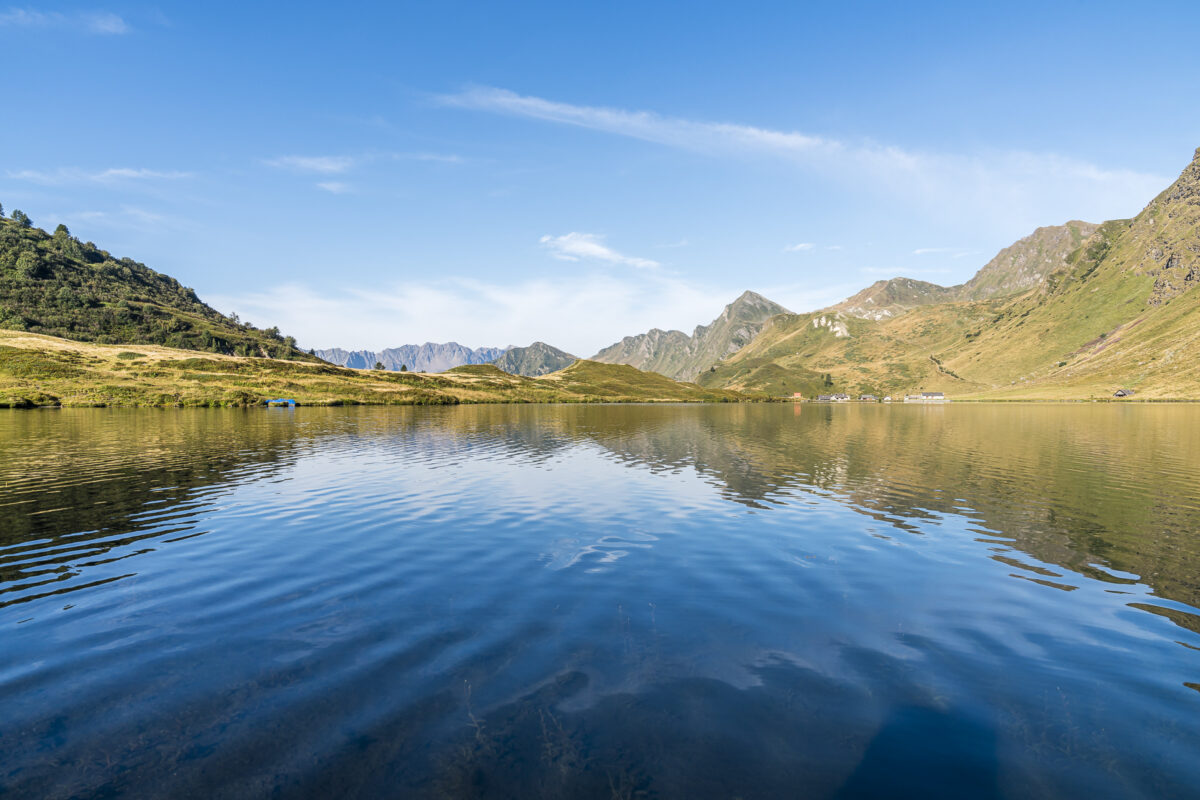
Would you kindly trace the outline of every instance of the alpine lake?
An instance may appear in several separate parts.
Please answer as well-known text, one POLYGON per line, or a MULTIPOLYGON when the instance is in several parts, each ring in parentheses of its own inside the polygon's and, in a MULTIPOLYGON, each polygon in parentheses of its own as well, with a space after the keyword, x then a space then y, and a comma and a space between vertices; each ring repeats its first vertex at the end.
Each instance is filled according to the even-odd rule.
POLYGON ((1102 404, 892 405, 562 405, 214 410, 37 410, 0 413, 0 796, 18 798, 125 797, 837 798, 842 797, 1168 798, 1200 797, 1200 405, 1102 404))

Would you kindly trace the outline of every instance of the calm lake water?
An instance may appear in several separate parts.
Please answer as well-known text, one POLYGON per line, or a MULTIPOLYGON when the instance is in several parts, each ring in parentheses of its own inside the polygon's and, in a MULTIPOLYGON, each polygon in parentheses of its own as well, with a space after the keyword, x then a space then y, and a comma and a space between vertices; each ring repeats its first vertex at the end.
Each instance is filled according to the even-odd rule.
POLYGON ((560 406, 357 409, 0 412, 0 795, 15 797, 972 797, 1200 797, 1200 406, 985 405, 844 407, 774 406, 560 406))

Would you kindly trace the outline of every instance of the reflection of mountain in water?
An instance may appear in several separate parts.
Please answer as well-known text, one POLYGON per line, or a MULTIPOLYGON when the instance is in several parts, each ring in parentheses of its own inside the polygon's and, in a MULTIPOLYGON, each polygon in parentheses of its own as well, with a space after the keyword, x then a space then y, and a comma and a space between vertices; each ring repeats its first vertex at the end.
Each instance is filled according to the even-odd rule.
MULTIPOLYGON (((305 409, 292 417, 286 412, 78 412, 14 414, 5 418, 0 447, 6 491, 0 515, 0 604, 85 583, 84 568, 118 548, 126 559, 137 542, 194 536, 193 517, 225 487, 285 470, 305 453, 364 450, 437 465, 518 459, 547 464, 580 443, 600 447, 621 463, 657 470, 695 469, 731 500, 763 510, 817 491, 900 529, 917 530, 915 523, 956 514, 1040 561, 1118 585, 1143 580, 1163 596, 1197 607, 1200 598, 1200 509, 1191 476, 1200 470, 1200 417, 1192 407, 962 406, 949 408, 782 406, 532 406, 431 409, 305 409)), ((1070 577, 999 552, 1018 576, 1070 588, 1070 577)))
POLYGON ((122 574, 90 580, 88 569, 135 557, 165 544, 205 533, 196 527, 196 516, 215 501, 225 487, 250 478, 271 477, 296 460, 301 443, 282 414, 271 415, 242 410, 189 412, 87 411, 17 413, 5 416, 0 431, 0 478, 5 484, 4 501, 0 506, 0 607, 115 580, 136 573, 135 559, 122 574))
MULTIPOLYGON (((1191 407, 1037 406, 991 405, 926 408, 899 407, 753 406, 707 406, 478 407, 454 409, 437 420, 458 436, 485 437, 511 453, 542 459, 550 457, 572 441, 599 444, 623 463, 665 470, 691 468, 708 477, 733 501, 759 508, 796 501, 797 495, 817 490, 900 529, 915 530, 912 522, 959 514, 993 537, 1042 561, 1119 586, 1143 580, 1164 596, 1196 607, 1200 601, 1200 507, 1191 477, 1200 471, 1200 413, 1191 407)), ((1070 578, 998 553, 1022 577, 1069 588, 1070 578)))
POLYGON ((19 796, 307 796, 618 797, 933 795, 1072 796, 1086 783, 1133 796, 1181 796, 1196 783, 1193 636, 1150 614, 1195 630, 1198 515, 1190 480, 1200 457, 1196 408, 1071 406, 809 407, 543 406, 146 412, 73 411, 0 414, 0 607, 7 661, 0 659, 0 702, 13 735, 0 756, 0 794, 19 796))

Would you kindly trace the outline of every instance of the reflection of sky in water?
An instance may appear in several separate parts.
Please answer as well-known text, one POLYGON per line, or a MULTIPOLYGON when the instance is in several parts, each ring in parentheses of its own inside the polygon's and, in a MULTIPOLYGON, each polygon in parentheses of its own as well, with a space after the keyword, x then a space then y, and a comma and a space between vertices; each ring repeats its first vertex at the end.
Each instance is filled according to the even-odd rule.
POLYGON ((1196 605, 1200 518, 1190 476, 1200 464, 1200 415, 1190 407, 1078 409, 980 406, 927 410, 740 406, 302 410, 277 415, 248 412, 27 414, 0 417, 5 502, 0 507, 0 626, 10 658, 0 664, 0 697, 19 736, 0 761, 17 795, 217 791, 311 793, 324 779, 363 793, 490 796, 775 794, 799 786, 818 796, 870 789, 881 775, 932 770, 951 791, 986 784, 1002 795, 1164 796, 1197 782, 1200 637, 1196 605))

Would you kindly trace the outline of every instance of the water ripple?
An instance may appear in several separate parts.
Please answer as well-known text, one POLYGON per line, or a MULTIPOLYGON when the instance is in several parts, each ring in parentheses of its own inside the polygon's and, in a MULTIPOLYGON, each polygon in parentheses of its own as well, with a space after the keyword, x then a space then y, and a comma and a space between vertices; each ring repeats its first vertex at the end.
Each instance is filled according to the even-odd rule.
POLYGON ((13 797, 128 796, 855 796, 904 786, 930 769, 951 796, 1182 796, 1199 783, 1200 621, 1200 408, 1051 406, 835 407, 770 406, 497 407, 256 411, 73 411, 0 414, 0 742, 0 793, 13 797))

